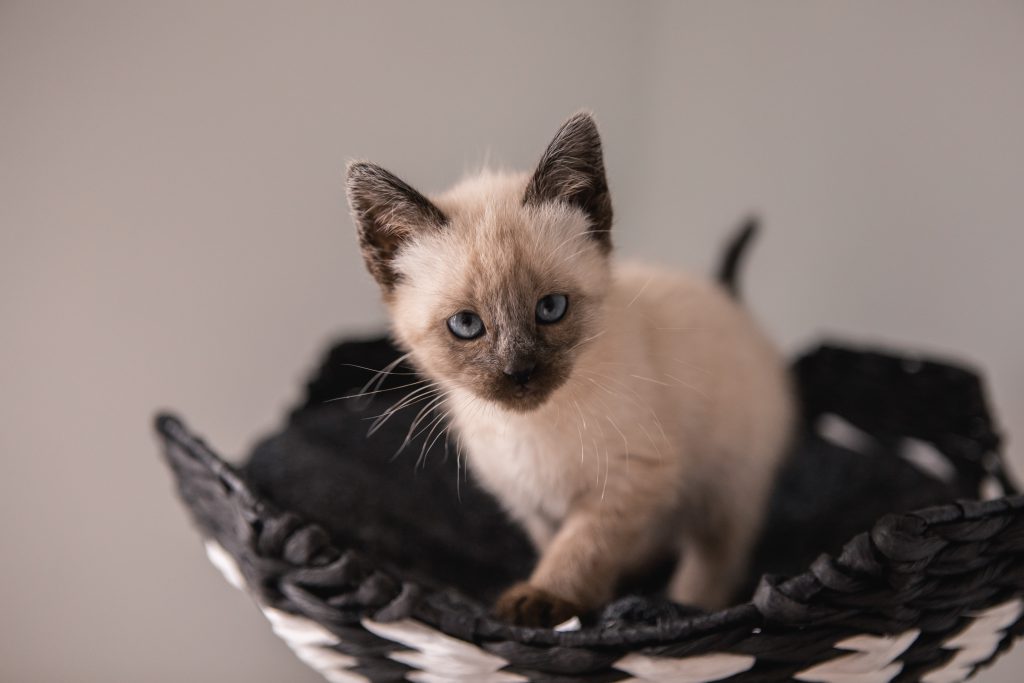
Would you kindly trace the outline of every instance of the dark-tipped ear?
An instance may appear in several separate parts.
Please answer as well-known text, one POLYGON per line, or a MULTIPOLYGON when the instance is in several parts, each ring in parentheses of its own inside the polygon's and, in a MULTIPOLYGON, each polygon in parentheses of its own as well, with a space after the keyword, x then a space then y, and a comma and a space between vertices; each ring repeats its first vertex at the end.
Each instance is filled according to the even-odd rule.
POLYGON ((347 197, 357 230, 367 268, 385 290, 391 290, 398 279, 391 263, 402 243, 417 231, 442 227, 448 222, 446 215, 424 196, 399 178, 379 166, 365 162, 352 162, 347 168, 347 197))
POLYGON ((593 117, 588 112, 579 112, 564 123, 544 153, 527 187, 523 203, 536 205, 546 202, 562 202, 581 209, 589 217, 591 235, 608 251, 611 247, 610 231, 612 223, 612 206, 606 179, 600 137, 593 117))

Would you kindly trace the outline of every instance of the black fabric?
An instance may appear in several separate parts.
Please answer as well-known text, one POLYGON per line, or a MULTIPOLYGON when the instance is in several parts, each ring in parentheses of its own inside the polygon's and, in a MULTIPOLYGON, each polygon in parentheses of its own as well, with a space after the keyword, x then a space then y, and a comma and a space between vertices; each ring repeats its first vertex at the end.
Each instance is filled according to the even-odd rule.
POLYGON ((271 437, 258 445, 245 472, 258 491, 277 504, 323 526, 339 545, 357 547, 376 560, 428 583, 452 585, 483 600, 494 596, 497 589, 528 573, 533 557, 529 542, 516 527, 508 522, 492 500, 471 482, 462 481, 457 492, 454 452, 445 459, 442 446, 436 446, 417 467, 422 438, 418 439, 397 457, 392 457, 404 438, 414 411, 395 420, 393 426, 367 439, 368 420, 360 419, 378 413, 382 404, 376 401, 364 410, 344 408, 340 402, 325 408, 300 412, 281 434, 271 437))
MULTIPOLYGON (((383 368, 400 355, 385 340, 346 343, 333 348, 308 386, 306 400, 292 412, 285 429, 256 446, 245 472, 256 489, 278 505, 322 526, 339 545, 358 547, 376 561, 431 585, 448 585, 486 603, 515 580, 527 576, 536 556, 523 533, 505 518, 495 501, 475 484, 456 463, 455 445, 440 438, 421 456, 427 433, 414 440, 396 455, 421 404, 400 411, 372 436, 366 436, 373 419, 410 391, 402 386, 416 380, 405 365, 396 367, 375 396, 351 398, 375 375, 369 368, 383 368)), ((855 452, 818 437, 809 418, 779 480, 748 578, 738 599, 748 599, 762 574, 795 574, 824 552, 838 552, 842 544, 886 513, 906 511, 971 495, 971 491, 936 480, 899 457, 899 441, 878 441, 868 452, 855 452)), ((816 403, 804 411, 810 417, 836 406, 816 403)), ((668 574, 663 570, 639 588, 653 589, 668 574)), ((818 386, 805 380, 804 398, 817 399, 818 386)), ((652 615, 671 608, 654 600, 645 609, 652 615)), ((825 368, 834 373, 836 363, 827 352, 825 368)), ((858 395, 860 401, 881 409, 881 404, 858 395)), ((623 614, 640 614, 634 601, 623 614)))

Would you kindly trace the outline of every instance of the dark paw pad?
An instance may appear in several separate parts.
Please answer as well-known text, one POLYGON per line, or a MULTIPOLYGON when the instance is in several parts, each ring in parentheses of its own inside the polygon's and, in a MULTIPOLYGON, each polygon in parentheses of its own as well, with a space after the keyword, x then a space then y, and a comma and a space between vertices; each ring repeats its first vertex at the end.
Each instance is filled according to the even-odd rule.
POLYGON ((524 582, 515 585, 504 592, 495 605, 494 612, 498 618, 519 626, 550 628, 563 622, 574 616, 581 616, 583 612, 580 607, 569 601, 560 598, 546 591, 524 582))

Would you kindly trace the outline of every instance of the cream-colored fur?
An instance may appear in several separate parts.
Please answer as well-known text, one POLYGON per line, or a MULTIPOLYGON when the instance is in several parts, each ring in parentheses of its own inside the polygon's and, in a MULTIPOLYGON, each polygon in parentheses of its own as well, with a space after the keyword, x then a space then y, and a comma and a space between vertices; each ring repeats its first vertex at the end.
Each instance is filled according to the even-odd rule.
POLYGON ((700 279, 639 264, 609 265, 585 235, 583 218, 561 207, 530 211, 518 202, 526 177, 485 174, 434 200, 453 220, 450 229, 418 238, 398 257, 397 268, 408 280, 393 295, 393 325, 398 340, 411 351, 414 362, 448 392, 447 407, 474 476, 522 523, 543 555, 529 582, 585 608, 610 599, 617 581, 669 549, 684 559, 671 586, 671 598, 705 607, 722 606, 741 577, 789 431, 794 407, 782 359, 748 314, 716 286, 700 279), (496 288, 517 262, 548 263, 601 301, 589 323, 569 380, 535 410, 522 414, 485 401, 438 372, 433 337, 447 334, 442 320, 463 305, 462 293, 474 281, 493 279, 496 288))
POLYGON ((669 591, 674 599, 708 608, 722 606, 742 578, 794 417, 794 404, 784 361, 742 306, 709 281, 648 266, 617 263, 609 256, 611 215, 597 130, 590 115, 578 114, 564 125, 532 175, 483 172, 430 201, 381 168, 363 162, 350 166, 349 193, 368 266, 385 290, 395 338, 433 384, 423 390, 453 427, 470 471, 528 531, 541 556, 527 584, 511 588, 498 604, 499 614, 521 623, 547 624, 576 610, 592 610, 610 599, 622 579, 669 555, 682 557, 669 591), (445 322, 460 310, 479 315, 487 332, 469 340, 453 337, 445 322), (552 293, 568 296, 568 314, 553 325, 533 319, 536 302, 552 293), (535 363, 537 379, 525 388, 510 384, 509 364, 521 362, 535 363))
POLYGON ((722 606, 740 578, 787 438, 793 409, 787 379, 777 353, 745 313, 715 287, 694 278, 633 264, 616 267, 605 309, 603 335, 588 345, 577 361, 571 378, 540 409, 524 414, 509 413, 496 406, 481 407, 463 390, 455 389, 453 419, 468 448, 471 472, 523 523, 544 555, 530 582, 584 606, 607 601, 617 579, 651 559, 664 545, 686 552, 670 593, 675 600, 707 607, 722 606))

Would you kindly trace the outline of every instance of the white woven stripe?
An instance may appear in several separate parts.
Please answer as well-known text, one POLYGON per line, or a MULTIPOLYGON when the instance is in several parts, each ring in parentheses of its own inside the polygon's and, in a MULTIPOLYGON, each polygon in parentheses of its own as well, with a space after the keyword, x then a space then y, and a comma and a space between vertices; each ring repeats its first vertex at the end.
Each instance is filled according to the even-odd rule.
POLYGON ((581 630, 582 624, 578 616, 574 616, 562 623, 554 626, 554 630, 558 632, 572 632, 581 630))
POLYGON ((415 683, 521 683, 529 680, 525 677, 514 673, 500 671, 489 674, 473 674, 466 676, 454 676, 447 674, 440 674, 418 671, 405 674, 406 679, 415 683))
POLYGON ((923 683, 957 683, 966 679, 971 673, 975 666, 987 660, 994 654, 1005 634, 1005 629, 1017 621, 1024 612, 1024 603, 1019 599, 1015 599, 973 615, 974 621, 961 632, 944 643, 942 647, 948 650, 958 650, 954 657, 943 667, 929 672, 921 679, 923 683))
MULTIPOLYGON (((369 679, 346 670, 358 664, 357 659, 334 650, 330 647, 340 642, 337 637, 311 620, 300 617, 263 605, 258 605, 271 624, 273 632, 284 641, 299 659, 318 672, 330 683, 369 683, 369 679)), ((240 590, 246 590, 244 578, 233 557, 217 542, 209 540, 205 543, 206 553, 211 562, 224 576, 229 583, 240 590)))
POLYGON ((358 665, 358 659, 328 648, 310 645, 295 645, 291 647, 299 658, 317 671, 332 671, 336 669, 346 669, 358 665))
POLYGON ((902 663, 892 663, 876 670, 854 673, 831 671, 819 671, 814 679, 803 679, 818 681, 825 683, 888 683, 901 673, 903 667, 902 663))
POLYGON ((240 590, 244 591, 246 587, 244 578, 237 564, 232 556, 218 543, 208 539, 205 544, 205 548, 207 556, 211 563, 220 571, 229 584, 240 590))
POLYGON ((1024 605, 1020 599, 1015 599, 973 615, 974 621, 965 629, 945 643, 946 649, 971 647, 981 641, 991 639, 992 634, 1003 631, 1017 621, 1024 609, 1024 605))
POLYGON ((344 669, 338 669, 330 671, 317 671, 330 683, 373 683, 369 679, 363 676, 344 669))
POLYGON ((360 675, 346 670, 359 664, 357 658, 338 652, 330 647, 340 642, 336 636, 311 620, 261 605, 261 609, 271 624, 273 630, 293 651, 299 659, 318 672, 332 683, 368 683, 368 679, 360 675))
POLYGON ((613 667, 630 674, 635 677, 621 683, 706 683, 723 679, 750 669, 757 662, 753 656, 720 653, 678 658, 641 655, 633 653, 613 663, 613 667))
MULTIPOLYGON (((392 659, 430 674, 445 676, 450 680, 492 680, 486 677, 493 675, 508 664, 507 660, 487 652, 472 644, 446 635, 416 620, 406 619, 390 622, 376 622, 365 618, 362 623, 367 630, 381 637, 403 645, 415 651, 395 651, 387 655, 392 659)), ((524 677, 502 671, 500 681, 527 681, 524 677)))
POLYGON ((274 633, 283 639, 292 647, 307 645, 336 645, 339 641, 337 637, 311 620, 286 613, 270 607, 261 606, 261 610, 271 623, 274 633))
POLYGON ((903 665, 895 660, 909 648, 918 638, 920 631, 915 629, 893 636, 877 636, 865 635, 855 636, 836 643, 835 648, 845 650, 852 650, 851 654, 840 656, 818 664, 798 673, 793 677, 799 680, 817 683, 887 683, 901 672, 903 665))
MULTIPOLYGON (((407 673, 406 678, 415 683, 520 683, 528 680, 525 676, 502 670, 509 662, 470 643, 453 638, 412 619, 386 623, 363 619, 362 624, 369 632, 412 649, 395 651, 387 655, 393 660, 419 670, 407 673)), ((902 671, 902 663, 896 661, 918 638, 919 630, 911 630, 895 636, 882 637, 867 635, 851 637, 836 644, 836 648, 852 652, 801 671, 793 678, 808 683, 888 683, 902 671)), ((946 665, 925 675, 921 683, 960 683, 970 675, 975 666, 989 659, 995 652, 1009 627, 1024 614, 1024 601, 1016 599, 971 615, 973 620, 964 630, 944 642, 942 648, 957 652, 946 665)), ((757 661, 751 656, 722 653, 680 658, 648 656, 633 653, 612 664, 633 677, 621 683, 712 683, 749 670, 757 661)), ((339 642, 337 637, 313 621, 260 605, 276 635, 282 638, 301 660, 319 672, 330 683, 370 683, 368 678, 348 670, 358 664, 358 660, 330 648, 339 642)), ((205 547, 208 558, 230 584, 241 590, 246 590, 244 577, 232 556, 215 541, 207 541, 205 547)))

